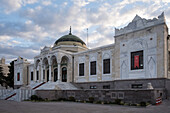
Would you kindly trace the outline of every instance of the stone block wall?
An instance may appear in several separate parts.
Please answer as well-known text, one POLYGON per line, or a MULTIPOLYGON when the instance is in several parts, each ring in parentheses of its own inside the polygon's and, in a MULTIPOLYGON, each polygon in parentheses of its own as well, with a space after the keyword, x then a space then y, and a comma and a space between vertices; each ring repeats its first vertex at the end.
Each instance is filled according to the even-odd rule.
POLYGON ((170 79, 167 79, 166 82, 166 89, 167 99, 170 99, 170 79))
MULTIPOLYGON (((60 98, 70 99, 69 98, 69 97, 73 97, 77 100, 86 101, 88 101, 89 97, 93 97, 94 99, 94 101, 114 102, 115 102, 116 99, 119 99, 123 101, 123 102, 132 103, 139 103, 144 101, 145 102, 152 102, 150 103, 155 104, 156 100, 156 98, 160 96, 159 94, 160 92, 164 92, 164 90, 160 89, 157 90, 62 90, 64 91, 58 90, 38 90, 37 89, 36 94, 42 98, 46 99, 46 98, 50 100, 56 100, 60 98)), ((164 98, 163 95, 162 97, 164 98)))
POLYGON ((153 88, 165 88, 166 83, 165 85, 166 79, 164 78, 156 78, 154 79, 135 79, 127 80, 129 79, 125 80, 119 80, 104 82, 93 82, 85 83, 87 82, 81 83, 76 83, 79 87, 81 89, 90 89, 91 86, 95 86, 97 90, 98 89, 103 89, 103 86, 108 86, 109 84, 110 88, 108 89, 121 90, 131 90, 132 84, 142 84, 142 89, 147 89, 147 84, 150 83, 152 84, 153 88))

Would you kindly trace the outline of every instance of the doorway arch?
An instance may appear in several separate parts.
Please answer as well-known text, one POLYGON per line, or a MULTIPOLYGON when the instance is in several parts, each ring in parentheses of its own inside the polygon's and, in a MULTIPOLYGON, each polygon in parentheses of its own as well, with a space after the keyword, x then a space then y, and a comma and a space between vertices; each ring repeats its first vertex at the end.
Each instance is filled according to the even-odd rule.
POLYGON ((62 82, 67 82, 67 69, 68 68, 64 67, 62 69, 62 82))

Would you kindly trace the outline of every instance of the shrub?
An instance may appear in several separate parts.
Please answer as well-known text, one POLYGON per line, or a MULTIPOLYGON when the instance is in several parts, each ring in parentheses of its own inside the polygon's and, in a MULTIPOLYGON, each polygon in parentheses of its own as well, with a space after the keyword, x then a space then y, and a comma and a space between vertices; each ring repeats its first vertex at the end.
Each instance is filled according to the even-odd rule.
POLYGON ((63 98, 59 98, 58 101, 67 101, 67 99, 63 98))
POLYGON ((146 106, 146 102, 140 102, 141 107, 142 106, 146 106))
POLYGON ((120 99, 116 99, 115 102, 115 103, 120 105, 121 104, 121 100, 120 99))
POLYGON ((35 100, 35 101, 39 99, 40 98, 36 95, 32 95, 30 98, 31 100, 35 100))
POLYGON ((75 101, 75 98, 71 96, 70 98, 69 96, 69 101, 75 101))
POLYGON ((92 103, 93 103, 94 99, 94 97, 89 97, 89 102, 92 103))

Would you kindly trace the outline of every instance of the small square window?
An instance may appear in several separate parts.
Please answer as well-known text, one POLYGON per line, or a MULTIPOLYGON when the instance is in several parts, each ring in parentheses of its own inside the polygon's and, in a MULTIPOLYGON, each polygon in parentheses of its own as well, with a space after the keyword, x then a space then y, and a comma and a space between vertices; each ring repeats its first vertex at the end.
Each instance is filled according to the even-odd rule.
POLYGON ((124 92, 118 92, 118 99, 124 99, 124 92))
POLYGON ((103 89, 110 89, 110 85, 103 85, 103 89))
POLYGON ((117 99, 117 93, 116 92, 112 92, 111 94, 111 98, 116 99, 117 99))

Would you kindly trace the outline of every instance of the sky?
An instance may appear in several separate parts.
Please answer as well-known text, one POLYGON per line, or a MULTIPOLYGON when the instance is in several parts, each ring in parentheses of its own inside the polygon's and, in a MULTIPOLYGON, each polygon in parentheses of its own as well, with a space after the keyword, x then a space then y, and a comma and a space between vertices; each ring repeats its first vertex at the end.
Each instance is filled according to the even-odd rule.
POLYGON ((60 37, 69 33, 70 25, 72 28, 72 34, 77 36, 81 38, 86 44, 87 40, 87 27, 88 29, 88 47, 93 48, 114 43, 114 36, 115 28, 121 28, 125 27, 128 23, 132 21, 136 14, 143 18, 150 19, 159 16, 163 11, 165 14, 166 22, 169 28, 170 26, 170 0, 0 0, 0 58, 3 57, 6 59, 6 63, 9 63, 20 56, 24 58, 28 59, 28 61, 33 62, 34 57, 39 54, 41 49, 45 46, 52 47, 55 41, 60 38, 60 37))

